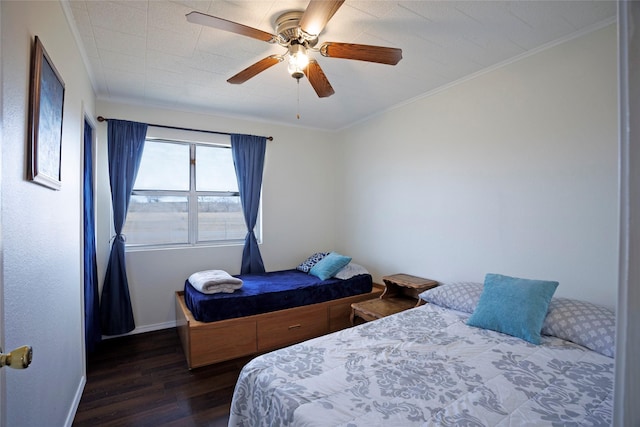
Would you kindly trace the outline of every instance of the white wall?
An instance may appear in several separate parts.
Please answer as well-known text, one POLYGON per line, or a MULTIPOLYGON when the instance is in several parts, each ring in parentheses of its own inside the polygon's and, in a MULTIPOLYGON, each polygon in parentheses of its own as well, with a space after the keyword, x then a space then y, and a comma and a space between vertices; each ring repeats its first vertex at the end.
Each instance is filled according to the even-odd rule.
POLYGON ((487 272, 561 281, 556 295, 568 295, 614 307, 617 283, 617 144, 616 29, 615 24, 528 57, 383 114, 344 132, 339 158, 343 159, 340 176, 342 213, 338 215, 339 249, 358 258, 377 278, 402 271, 442 281, 472 280, 481 282, 487 272))
MULTIPOLYGON (((273 136, 275 141, 268 142, 263 179, 263 242, 260 247, 266 269, 270 271, 294 267, 314 251, 334 249, 335 191, 336 183, 334 171, 336 146, 330 133, 206 115, 103 102, 97 102, 98 114, 105 117, 207 130, 273 136)), ((182 290, 185 281, 191 273, 202 269, 222 268, 236 275, 240 270, 242 246, 222 246, 156 250, 128 251, 126 257, 128 277, 137 332, 168 327, 175 325, 174 295, 176 290, 182 290)), ((103 281, 108 258, 109 240, 112 234, 105 123, 98 126, 98 179, 99 183, 97 208, 99 281, 103 281)))
POLYGON ((85 380, 82 299, 81 194, 83 107, 93 116, 94 98, 92 89, 60 4, 56 2, 42 2, 2 1, 1 37, 3 142, 2 147, 2 268, 4 295, 3 323, 5 336, 3 347, 8 349, 27 344, 33 347, 33 362, 27 370, 5 372, 6 384, 6 426, 56 426, 71 425, 85 380), (66 84, 62 144, 62 190, 54 191, 26 180, 27 130, 30 60, 31 46, 37 34, 66 84))
MULTIPOLYGON (((385 273, 408 272, 442 281, 481 280, 488 271, 527 277, 560 280, 558 295, 577 296, 614 307, 617 272, 617 169, 616 26, 611 26, 482 75, 336 134, 226 118, 98 101, 97 113, 106 117, 193 128, 274 136, 275 141, 268 143, 263 190, 264 242, 260 247, 267 270, 291 268, 315 250, 339 249, 367 267, 378 282, 385 273)), ((192 271, 216 267, 239 273, 242 247, 235 246, 127 252, 127 267, 137 332, 172 326, 175 319, 173 295, 192 271)), ((99 277, 102 282, 112 233, 107 172, 106 124, 98 125, 98 253, 99 277)))

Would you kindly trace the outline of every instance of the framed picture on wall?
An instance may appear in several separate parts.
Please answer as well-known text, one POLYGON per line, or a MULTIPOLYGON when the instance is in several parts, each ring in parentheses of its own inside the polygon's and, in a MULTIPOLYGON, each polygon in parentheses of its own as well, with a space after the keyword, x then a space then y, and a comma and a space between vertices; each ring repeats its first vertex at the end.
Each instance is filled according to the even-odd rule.
POLYGON ((33 52, 31 72, 29 111, 28 172, 28 179, 37 183, 56 190, 61 189, 61 159, 63 112, 65 87, 64 83, 39 38, 36 35, 33 52))

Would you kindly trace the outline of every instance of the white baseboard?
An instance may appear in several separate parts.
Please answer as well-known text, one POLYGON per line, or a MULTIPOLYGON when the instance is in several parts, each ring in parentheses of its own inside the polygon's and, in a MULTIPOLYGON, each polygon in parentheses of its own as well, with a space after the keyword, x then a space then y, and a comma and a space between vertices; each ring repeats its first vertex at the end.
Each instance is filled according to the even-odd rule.
POLYGON ((176 320, 172 321, 166 322, 156 324, 146 325, 136 327, 134 330, 126 334, 110 336, 103 336, 102 338, 103 340, 120 337, 122 336, 133 335, 148 332, 176 327, 176 320))
POLYGON ((65 427, 71 427, 75 418, 76 413, 79 406, 86 382, 86 375, 83 375, 77 388, 73 401, 68 413, 67 418, 65 421, 65 427))

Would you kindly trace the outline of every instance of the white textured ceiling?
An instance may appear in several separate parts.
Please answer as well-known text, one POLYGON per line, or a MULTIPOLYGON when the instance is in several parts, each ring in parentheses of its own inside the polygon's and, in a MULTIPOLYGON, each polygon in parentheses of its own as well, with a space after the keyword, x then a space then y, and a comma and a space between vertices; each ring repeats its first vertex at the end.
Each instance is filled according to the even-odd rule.
POLYGON ((342 128, 407 101, 535 50, 614 21, 617 4, 613 1, 346 1, 328 23, 318 40, 397 47, 403 49, 403 59, 394 66, 315 55, 336 93, 329 98, 318 98, 306 78, 297 83, 288 73, 286 63, 277 64, 241 85, 228 84, 226 80, 251 64, 272 54, 284 54, 284 48, 239 35, 186 22, 185 14, 195 10, 274 33, 274 19, 284 11, 305 9, 309 1, 209 1, 187 0, 65 1, 64 5, 79 38, 98 99, 157 106, 332 130, 342 128))

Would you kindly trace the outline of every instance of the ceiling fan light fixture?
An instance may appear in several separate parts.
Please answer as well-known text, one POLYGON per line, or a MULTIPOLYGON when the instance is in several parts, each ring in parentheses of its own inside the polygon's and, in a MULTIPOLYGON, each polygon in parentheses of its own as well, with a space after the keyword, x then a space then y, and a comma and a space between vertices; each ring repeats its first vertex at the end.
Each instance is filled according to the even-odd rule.
POLYGON ((304 69, 308 66, 309 62, 309 58, 307 54, 305 46, 301 44, 292 44, 289 46, 289 50, 288 71, 292 77, 298 80, 304 76, 304 69))

